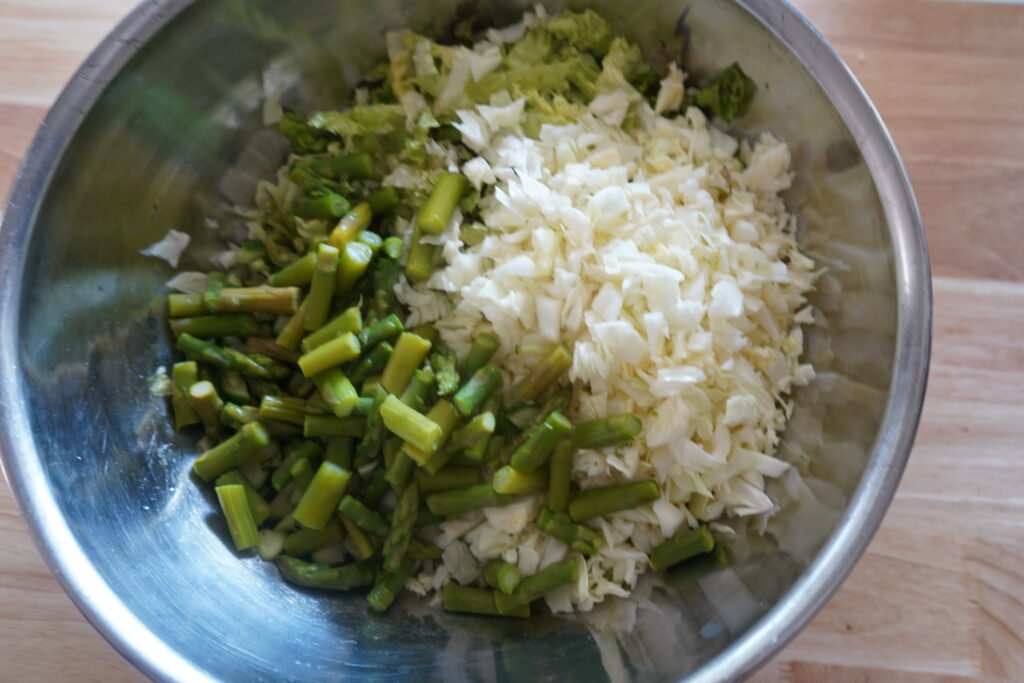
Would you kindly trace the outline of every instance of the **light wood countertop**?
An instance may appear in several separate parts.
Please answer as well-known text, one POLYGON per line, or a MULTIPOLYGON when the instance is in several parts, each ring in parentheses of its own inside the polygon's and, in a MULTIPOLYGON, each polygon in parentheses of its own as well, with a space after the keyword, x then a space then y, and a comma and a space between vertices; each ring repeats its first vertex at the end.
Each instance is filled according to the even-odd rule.
MULTIPOLYGON (((916 444, 897 496, 878 534, 844 586, 804 632, 754 678, 759 681, 839 681, 1024 680, 1024 314, 1024 5, 926 0, 799 0, 795 3, 839 51, 881 111, 908 166, 925 221, 935 278, 935 333, 928 396, 916 444)), ((28 536, 7 486, 0 487, 0 681, 136 681, 144 679, 88 625, 50 574, 28 536)), ((0 0, 0 196, 6 196, 16 167, 44 113, 83 58, 134 4, 129 0, 0 0)))

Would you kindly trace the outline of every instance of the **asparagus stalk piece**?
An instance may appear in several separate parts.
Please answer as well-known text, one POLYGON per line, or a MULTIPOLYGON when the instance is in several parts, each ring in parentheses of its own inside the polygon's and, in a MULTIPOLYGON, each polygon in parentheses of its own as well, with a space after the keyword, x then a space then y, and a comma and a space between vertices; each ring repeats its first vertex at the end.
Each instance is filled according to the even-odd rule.
POLYGON ((496 336, 490 333, 482 333, 474 338, 472 345, 460 372, 461 376, 466 377, 470 377, 478 370, 487 364, 494 355, 499 347, 499 342, 496 336))
POLYGON ((494 593, 495 604, 500 614, 507 614, 541 597, 545 594, 559 587, 576 581, 578 577, 576 562, 571 559, 551 565, 530 577, 525 577, 519 587, 510 595, 499 592, 494 593))
POLYGON ((246 355, 233 349, 221 347, 197 338, 187 333, 183 333, 177 338, 176 347, 192 360, 205 363, 221 369, 236 370, 247 376, 265 379, 271 378, 273 374, 270 370, 246 355))
POLYGON ((482 569, 482 575, 486 583, 493 588, 507 595, 511 595, 518 588, 522 581, 522 577, 517 567, 504 561, 493 559, 485 563, 482 569))
POLYGON ((298 585, 315 588, 335 590, 348 590, 356 587, 373 585, 375 569, 373 562, 359 562, 339 567, 331 567, 307 562, 291 557, 280 557, 275 561, 283 577, 287 580, 298 585))
POLYGON ((433 269, 433 262, 437 246, 426 243, 422 240, 422 231, 417 227, 413 232, 408 255, 405 271, 406 276, 410 281, 415 283, 425 281, 430 275, 433 269))
POLYGON ((265 396, 261 401, 258 414, 260 420, 274 420, 302 426, 308 413, 306 402, 292 397, 282 396, 265 396))
POLYGON ((312 377, 328 369, 342 364, 359 356, 361 349, 359 342, 354 333, 348 332, 311 350, 299 358, 298 364, 304 376, 312 377))
POLYGON ((303 427, 303 434, 306 438, 325 437, 347 437, 356 438, 364 436, 366 432, 366 420, 360 416, 342 418, 320 415, 306 415, 303 427))
POLYGON ((390 313, 375 323, 363 329, 358 335, 360 343, 363 348, 373 348, 382 342, 389 341, 398 336, 404 331, 404 327, 397 315, 390 313))
POLYGON ((456 368, 456 360, 453 354, 447 353, 436 352, 431 354, 430 359, 430 363, 433 368, 437 383, 437 392, 439 396, 446 396, 452 394, 459 388, 460 376, 456 368))
POLYGON ((446 516, 457 515, 470 510, 482 508, 507 505, 518 500, 517 496, 502 494, 498 494, 490 483, 472 486, 433 493, 425 497, 427 506, 435 515, 446 516))
POLYGON ((311 482, 306 489, 293 514, 294 519, 305 527, 313 529, 323 529, 342 499, 351 477, 351 472, 326 461, 321 464, 311 482))
POLYGON ((391 212, 400 204, 400 199, 396 190, 391 187, 386 187, 372 193, 366 197, 366 202, 372 210, 373 215, 382 216, 391 212))
POLYGON ((304 313, 304 303, 299 309, 288 321, 278 334, 275 340, 276 344, 285 349, 294 351, 298 348, 304 333, 303 321, 304 313))
POLYGON ((258 409, 254 406, 242 406, 232 403, 225 403, 221 413, 220 418, 223 424, 229 427, 237 430, 246 424, 258 421, 259 417, 258 409))
POLYGON ((309 460, 318 457, 321 451, 319 445, 312 441, 305 441, 287 453, 282 461, 271 475, 271 483, 274 489, 280 491, 293 479, 293 468, 301 460, 309 460))
POLYGON ((216 478, 215 487, 231 485, 241 485, 245 490, 247 499, 254 523, 258 526, 268 519, 271 514, 269 505, 252 485, 236 470, 232 470, 216 478))
POLYGON ((353 439, 344 437, 329 437, 324 451, 324 461, 332 463, 343 469, 348 470, 352 470, 353 439))
POLYGON ((407 405, 419 412, 423 411, 427 399, 434 384, 434 373, 428 369, 418 369, 413 374, 412 378, 401 395, 400 400, 407 405))
POLYGON ((304 528, 296 530, 285 537, 283 544, 283 549, 286 554, 296 557, 304 557, 328 545, 340 542, 344 539, 345 534, 341 525, 337 520, 331 520, 320 529, 304 528))
POLYGON ((573 437, 577 448, 599 448, 629 441, 640 433, 642 426, 641 420, 633 414, 627 413, 621 415, 585 422, 576 426, 573 437))
POLYGON ((336 417, 341 418, 349 417, 354 411, 359 397, 357 391, 352 383, 340 368, 335 367, 324 371, 314 376, 314 380, 319 388, 319 395, 330 408, 336 417))
MULTIPOLYGON (((361 331, 363 323, 359 306, 354 306, 347 309, 339 315, 302 339, 301 345, 303 352, 308 352, 338 337, 350 332, 358 335, 361 331)), ((369 348, 365 344, 362 348, 369 348)))
POLYGON ((357 241, 350 241, 342 249, 337 269, 335 289, 339 296, 349 293, 366 271, 373 258, 373 250, 364 243, 357 241))
POLYGON ((546 469, 541 468, 529 473, 525 473, 508 466, 504 466, 496 471, 492 480, 492 484, 496 492, 500 494, 520 494, 542 492, 548 486, 548 473, 546 469))
POLYGON ((202 422, 199 416, 194 409, 191 402, 189 391, 192 385, 199 381, 198 364, 193 361, 175 363, 172 369, 172 403, 175 419, 175 429, 179 431, 185 427, 202 422))
POLYGON ((559 442, 550 456, 549 469, 549 480, 547 500, 548 507, 554 512, 563 512, 567 509, 571 490, 571 478, 574 452, 571 440, 566 439, 559 442))
POLYGON ((660 544, 651 550, 650 555, 651 567, 659 572, 698 555, 710 552, 715 548, 714 538, 707 526, 702 524, 695 530, 686 534, 678 534, 660 544))
POLYGON ((489 411, 475 416, 466 424, 454 432, 448 445, 449 449, 458 452, 469 448, 492 434, 495 428, 496 422, 494 414, 489 411))
POLYGON ((236 550, 240 551, 255 547, 259 544, 259 534, 248 503, 245 488, 241 485, 226 485, 216 487, 215 490, 236 550))
POLYGON ((174 318, 190 316, 201 316, 206 314, 206 308, 201 293, 192 294, 176 293, 168 295, 168 304, 167 308, 169 317, 174 318))
POLYGON ((207 307, 210 312, 256 312, 283 315, 293 315, 298 309, 301 290, 297 287, 277 287, 261 286, 259 287, 231 288, 221 289, 214 305, 207 302, 207 307))
POLYGON ((233 436, 216 446, 203 453, 193 464, 193 471, 205 481, 209 481, 242 464, 247 456, 254 451, 269 444, 270 438, 265 429, 260 423, 254 422, 245 425, 233 436))
POLYGON ((410 559, 406 559, 392 570, 388 570, 380 576, 366 597, 371 609, 377 612, 383 612, 387 610, 400 592, 413 568, 414 562, 410 559))
POLYGON ((341 521, 348 535, 353 554, 360 560, 367 560, 376 553, 376 549, 364 530, 357 525, 348 516, 342 516, 341 521))
MULTIPOLYGON (((408 553, 411 558, 419 560, 438 560, 442 558, 442 550, 432 543, 417 536, 413 536, 409 544, 408 553)), ((418 514, 416 526, 423 526, 420 522, 418 514)), ((423 511, 423 508, 421 508, 420 515, 423 511)))
POLYGON ((329 235, 329 243, 340 251, 350 242, 354 240, 359 232, 366 229, 372 218, 373 213, 368 203, 360 203, 345 214, 329 235))
POLYGON ((420 211, 417 220, 417 228, 424 233, 434 235, 442 233, 450 221, 455 209, 468 186, 468 181, 462 174, 447 172, 440 176, 429 198, 420 211))
POLYGON ((420 502, 419 490, 416 482, 409 484, 400 496, 398 505, 392 518, 389 532, 386 537, 382 549, 383 565, 384 571, 394 572, 398 571, 405 557, 408 546, 412 537, 420 502))
POLYGON ((275 340, 267 338, 250 336, 246 339, 245 346, 246 351, 252 354, 257 354, 288 363, 295 363, 301 355, 295 351, 281 347, 275 340))
POLYGON ((355 239, 355 241, 363 244, 370 248, 373 256, 376 257, 383 245, 383 239, 378 233, 368 230, 363 230, 358 233, 355 239))
POLYGON ((491 591, 477 588, 460 586, 451 579, 445 585, 443 591, 443 605, 445 610, 451 612, 460 612, 492 616, 530 617, 530 608, 528 604, 523 605, 505 614, 499 613, 495 603, 495 594, 491 591))
POLYGON ((219 438, 221 427, 220 414, 224 405, 213 384, 208 381, 201 381, 192 385, 189 390, 189 395, 194 411, 198 414, 206 432, 211 438, 219 438))
POLYGON ((376 506, 388 491, 390 487, 385 477, 385 469, 378 467, 374 471, 370 477, 369 481, 362 491, 362 497, 367 505, 376 506))
POLYGON ((359 180, 369 179, 374 177, 372 158, 369 153, 363 152, 352 155, 338 156, 318 156, 310 159, 309 166, 314 173, 329 178, 337 180, 346 177, 359 180))
POLYGON ((535 471, 543 464, 559 442, 571 433, 572 425, 560 412, 553 411, 546 417, 542 423, 531 430, 522 445, 513 452, 510 463, 513 468, 524 473, 529 473, 535 471))
POLYGON ((384 537, 388 535, 390 528, 388 524, 380 514, 372 510, 360 501, 350 495, 346 495, 341 499, 338 509, 341 514, 366 531, 377 536, 384 537))
POLYGON ((226 273, 214 271, 207 274, 205 288, 202 295, 205 308, 209 311, 215 311, 218 303, 220 292, 226 285, 227 279, 226 273))
POLYGON ((415 477, 421 492, 427 494, 459 488, 471 487, 479 482, 479 472, 477 468, 469 467, 447 467, 434 474, 430 474, 423 470, 416 470, 415 477))
POLYGON ((380 414, 387 429, 412 445, 427 453, 433 453, 441 443, 444 435, 441 426, 428 417, 419 413, 403 403, 393 395, 389 394, 380 407, 380 414))
POLYGON ((520 399, 527 401, 535 399, 556 383, 561 376, 572 366, 572 355, 565 343, 560 343, 548 354, 529 376, 513 389, 520 399))
POLYGON ((587 490, 577 495, 569 502, 568 511, 571 518, 578 523, 591 518, 637 507, 660 497, 660 492, 655 481, 645 480, 587 490))
POLYGON ((503 384, 503 376, 495 364, 488 363, 473 374, 469 379, 456 393, 453 398, 453 402, 463 416, 468 417, 473 414, 482 403, 495 391, 501 388, 503 384))
POLYGON ((322 219, 341 218, 351 207, 350 202, 343 196, 333 193, 329 193, 319 196, 302 198, 293 208, 295 215, 305 219, 322 219))
POLYGON ((328 244, 320 244, 317 250, 317 261, 308 296, 303 307, 303 328, 312 331, 320 329, 325 323, 330 311, 331 301, 335 287, 336 275, 339 265, 339 250, 328 244))
POLYGON ((550 535, 576 550, 585 554, 595 554, 603 545, 603 537, 599 532, 583 525, 574 523, 567 514, 553 511, 545 507, 540 510, 536 522, 538 529, 550 535))
POLYGON ((400 267, 397 261, 401 253, 402 245, 398 238, 389 237, 384 243, 383 250, 388 259, 378 260, 373 276, 373 309, 376 315, 382 318, 400 307, 394 290, 399 281, 400 267))
POLYGON ((441 437, 433 451, 423 449, 412 443, 406 443, 403 447, 403 451, 430 474, 436 474, 444 467, 454 454, 451 450, 441 448, 460 422, 461 418, 457 410, 451 403, 444 399, 439 399, 427 414, 428 418, 440 426, 441 430, 441 437))
POLYGON ((317 262, 317 255, 311 252, 296 260, 281 270, 271 275, 269 279, 269 284, 274 287, 307 287, 312 281, 317 262))
POLYGON ((407 386, 415 371, 423 362, 431 347, 430 342, 414 334, 407 332, 403 332, 396 341, 394 352, 389 359, 382 374, 381 384, 391 394, 401 394, 407 386))
POLYGON ((181 317, 170 320, 169 324, 173 334, 177 336, 187 333, 200 338, 215 338, 229 336, 243 336, 255 334, 259 327, 255 318, 249 314, 221 314, 219 315, 202 315, 194 317, 181 317))
MULTIPOLYGON (((373 404, 366 418, 366 434, 356 447, 355 466, 361 467, 376 457, 386 437, 386 430, 380 409, 389 394, 378 386, 373 393, 373 404)), ((383 485, 388 486, 385 480, 383 485)))

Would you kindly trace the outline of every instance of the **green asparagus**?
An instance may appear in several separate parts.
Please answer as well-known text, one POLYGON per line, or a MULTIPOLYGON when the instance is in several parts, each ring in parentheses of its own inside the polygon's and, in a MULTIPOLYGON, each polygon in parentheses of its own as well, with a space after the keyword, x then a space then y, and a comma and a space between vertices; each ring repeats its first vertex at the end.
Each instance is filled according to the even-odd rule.
POLYGON ((572 365, 572 355, 567 346, 563 343, 556 346, 541 362, 534 371, 513 389, 520 399, 526 401, 533 400, 545 392, 549 387, 553 386, 572 365))
POLYGON ((270 444, 270 438, 263 426, 256 421, 245 425, 233 436, 203 453, 193 464, 193 471, 205 481, 209 481, 242 464, 247 456, 256 450, 270 444))
POLYGON ((434 235, 442 233, 447 226, 463 194, 468 188, 468 181, 462 174, 446 172, 441 175, 436 183, 432 193, 420 212, 417 221, 417 228, 424 233, 434 235))
POLYGON ((499 612, 495 602, 495 593, 488 590, 461 586, 450 579, 443 588, 443 606, 446 611, 459 612, 492 616, 509 616, 526 618, 530 616, 530 608, 527 603, 504 614, 499 612))
POLYGON ((322 529, 336 509, 342 498, 348 485, 352 473, 325 460, 320 466, 310 484, 306 489, 293 514, 294 519, 304 526, 313 529, 322 529))
POLYGON ((494 559, 487 562, 483 565, 481 573, 486 583, 493 588, 507 595, 512 595, 522 582, 521 572, 513 565, 500 560, 494 559))
POLYGON ((709 529, 706 525, 701 525, 695 530, 686 534, 681 534, 667 540, 652 549, 650 553, 650 559, 651 567, 659 572, 698 555, 711 552, 715 546, 714 538, 709 529))
POLYGON ((499 341, 495 335, 488 333, 483 333, 474 337, 472 345, 464 363, 460 371, 461 377, 470 377, 489 362, 499 348, 499 341))
POLYGON ((518 500, 517 496, 496 493, 491 483, 488 483, 434 493, 426 496, 427 506, 434 514, 444 516, 451 516, 460 514, 470 510, 488 507, 508 505, 518 500))
POLYGON ((360 501, 350 495, 345 495, 340 502, 338 509, 341 514, 366 531, 377 536, 384 537, 388 535, 390 527, 380 514, 372 510, 360 501))
POLYGON ((585 554, 596 554, 603 545, 603 537, 599 532, 583 525, 574 523, 568 515, 562 512, 556 512, 546 507, 540 510, 536 522, 537 528, 559 540, 574 549, 585 554))
POLYGON ((348 590, 356 587, 373 585, 375 569, 373 562, 359 562, 339 567, 331 567, 307 562, 291 557, 279 557, 276 561, 278 568, 285 579, 300 586, 323 589, 338 590, 348 590))
POLYGON ((456 393, 452 400, 463 416, 468 417, 473 414, 482 403, 494 392, 501 388, 503 384, 503 378, 501 372, 496 365, 489 363, 476 371, 456 393))
POLYGON ((568 513, 574 521, 579 522, 595 517, 633 508, 658 499, 661 494, 655 481, 644 480, 587 490, 577 495, 569 502, 568 513))
POLYGON ((336 275, 339 265, 339 250, 330 245, 325 243, 319 245, 317 252, 317 263, 310 289, 303 308, 303 326, 305 330, 314 331, 320 329, 326 322, 330 311, 331 301, 335 288, 336 275))
POLYGON ((387 429, 415 447, 427 453, 433 453, 440 444, 444 435, 441 427, 428 417, 421 414, 403 403, 393 395, 389 394, 380 407, 380 414, 387 429))
POLYGON ((531 430, 523 444, 512 453, 510 463, 513 468, 521 472, 529 473, 534 471, 544 463, 557 444, 571 432, 572 426, 568 419, 559 412, 553 411, 546 417, 542 423, 531 430))
POLYGON ((494 594, 495 604, 500 614, 508 614, 514 610, 526 605, 561 586, 575 582, 578 577, 578 570, 575 561, 567 560, 553 564, 533 575, 525 578, 517 589, 510 596, 500 592, 494 594))
POLYGON ((397 572, 404 558, 410 541, 412 537, 420 501, 419 490, 415 481, 408 485, 400 496, 398 505, 392 518, 389 532, 386 537, 382 549, 383 564, 384 571, 397 572))
POLYGON ((269 284, 274 287, 288 287, 292 286, 307 287, 312 281, 317 262, 317 255, 311 252, 294 261, 284 268, 270 276, 269 284))
POLYGON ((216 487, 215 490, 236 550, 240 551, 255 547, 259 544, 259 534, 250 509, 245 489, 242 485, 225 485, 216 487))
POLYGON ((543 492, 547 488, 548 482, 548 472, 544 467, 529 473, 525 473, 508 466, 504 466, 496 471, 493 476, 492 484, 496 492, 502 494, 519 494, 543 492))
POLYGON ((398 395, 403 392, 416 370, 424 360, 431 347, 430 342, 414 334, 404 331, 399 337, 394 350, 386 365, 382 374, 381 384, 389 393, 398 395))
POLYGON ((175 429, 179 431, 185 427, 202 422, 199 416, 193 408, 189 392, 192 385, 199 381, 198 364, 193 361, 175 363, 172 369, 172 403, 175 419, 175 429))
POLYGON ((641 420, 633 414, 628 413, 611 417, 583 422, 575 427, 573 438, 577 448, 599 448, 629 441, 640 433, 642 426, 641 420))
POLYGON ((298 364, 303 374, 307 377, 312 377, 326 370, 358 357, 361 350, 360 344, 355 334, 348 332, 311 350, 299 358, 298 364))
POLYGON ((564 512, 567 508, 571 493, 571 478, 573 463, 573 445, 571 440, 566 439, 559 442, 550 456, 549 467, 549 481, 547 499, 547 505, 553 512, 564 512))
POLYGON ((220 314, 216 315, 203 315, 195 317, 181 317, 170 320, 169 324, 174 335, 178 336, 184 333, 190 334, 196 337, 208 339, 229 336, 240 336, 256 334, 259 327, 255 317, 250 314, 220 314))

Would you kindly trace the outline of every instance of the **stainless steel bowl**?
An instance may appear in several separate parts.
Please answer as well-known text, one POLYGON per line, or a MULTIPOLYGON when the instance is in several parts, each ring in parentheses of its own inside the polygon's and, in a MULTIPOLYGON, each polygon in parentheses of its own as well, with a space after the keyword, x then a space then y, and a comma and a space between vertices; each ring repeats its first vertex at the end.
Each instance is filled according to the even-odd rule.
MULTIPOLYGON (((227 547, 209 495, 188 480, 195 444, 169 430, 166 405, 147 393, 146 377, 171 361, 169 346, 146 309, 172 271, 137 252, 172 228, 203 234, 203 216, 222 216, 225 204, 248 202, 256 178, 267 175, 282 159, 272 135, 258 132, 265 82, 284 89, 286 101, 307 108, 340 104, 361 70, 383 56, 383 29, 404 26, 431 33, 454 11, 456 1, 149 0, 132 13, 87 60, 44 121, 16 180, 0 234, 0 440, 6 472, 43 556, 86 617, 132 662, 155 679, 303 680, 391 676, 477 680, 730 679, 749 674, 795 635, 837 589, 878 527, 906 462, 921 410, 929 356, 931 297, 926 246, 915 200, 897 152, 871 103, 830 47, 790 6, 771 0, 653 0, 588 2, 648 49, 670 33, 684 7, 693 40, 690 53, 698 73, 739 61, 761 86, 754 110, 740 125, 747 131, 771 130, 791 144, 799 177, 789 199, 803 220, 802 243, 831 266, 814 299, 823 316, 808 335, 808 355, 821 373, 802 393, 780 452, 806 469, 808 486, 776 489, 785 509, 770 526, 772 542, 754 543, 738 565, 691 580, 653 586, 631 629, 598 630, 581 623, 553 618, 522 624, 446 615, 413 599, 384 617, 368 613, 360 596, 329 599, 283 587, 272 565, 239 560, 227 547)), ((527 5, 519 0, 484 3, 499 21, 515 18, 527 5)))

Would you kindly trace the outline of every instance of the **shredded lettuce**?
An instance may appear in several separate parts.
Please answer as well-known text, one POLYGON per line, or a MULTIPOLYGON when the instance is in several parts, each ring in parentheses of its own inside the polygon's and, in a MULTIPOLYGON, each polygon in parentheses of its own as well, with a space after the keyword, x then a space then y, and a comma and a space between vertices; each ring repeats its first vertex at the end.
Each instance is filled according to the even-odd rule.
POLYGON ((327 111, 315 113, 307 123, 313 128, 323 130, 345 138, 363 135, 385 135, 403 127, 405 120, 405 112, 399 104, 370 104, 352 107, 344 111, 327 111))
POLYGON ((728 123, 735 118, 745 115, 749 108, 757 89, 755 83, 743 71, 738 64, 734 64, 721 72, 706 86, 696 91, 694 96, 694 100, 697 106, 710 113, 718 116, 728 123))
POLYGON ((577 49, 590 52, 600 58, 608 52, 609 46, 613 44, 611 27, 608 22, 593 11, 588 9, 582 12, 564 12, 552 18, 547 25, 547 29, 555 36, 577 49))

